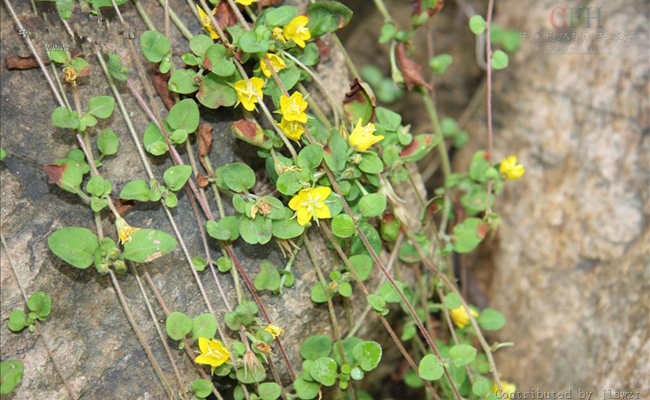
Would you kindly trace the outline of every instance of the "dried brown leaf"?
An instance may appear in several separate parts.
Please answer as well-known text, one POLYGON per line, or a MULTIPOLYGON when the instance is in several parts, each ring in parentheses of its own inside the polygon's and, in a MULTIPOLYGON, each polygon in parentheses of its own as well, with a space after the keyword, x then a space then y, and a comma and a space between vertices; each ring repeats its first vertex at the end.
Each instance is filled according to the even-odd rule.
POLYGON ((161 100, 167 109, 171 109, 175 103, 172 93, 169 91, 168 87, 169 73, 163 74, 155 70, 152 75, 152 83, 155 89, 161 100))
POLYGON ((406 55, 406 50, 404 44, 400 42, 396 49, 396 56, 399 67, 403 75, 408 90, 412 90, 416 86, 421 86, 426 88, 430 91, 434 90, 424 79, 421 73, 421 66, 406 55))
POLYGON ((199 157, 206 156, 209 152, 211 148, 212 142, 212 136, 213 130, 212 126, 207 123, 201 123, 199 126, 197 131, 198 135, 198 153, 199 157))

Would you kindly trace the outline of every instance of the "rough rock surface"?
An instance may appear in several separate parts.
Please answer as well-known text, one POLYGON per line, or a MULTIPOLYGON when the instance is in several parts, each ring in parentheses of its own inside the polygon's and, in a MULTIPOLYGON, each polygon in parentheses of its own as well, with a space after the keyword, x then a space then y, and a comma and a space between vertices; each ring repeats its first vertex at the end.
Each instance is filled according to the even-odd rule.
MULTIPOLYGON (((81 271, 65 264, 49 251, 46 237, 63 226, 92 226, 92 213, 72 195, 49 184, 41 166, 64 156, 76 143, 71 135, 51 127, 49 114, 57 104, 39 69, 8 71, 4 63, 7 56, 28 55, 28 50, 17 33, 6 9, 1 7, 2 41, 0 75, 2 82, 2 146, 9 154, 0 167, 2 232, 9 245, 1 251, 2 317, 1 336, 2 360, 19 359, 25 363, 24 378, 12 399, 65 399, 66 394, 37 336, 27 332, 13 334, 7 330, 6 319, 11 310, 25 306, 9 267, 7 250, 15 262, 20 280, 28 295, 38 290, 50 293, 53 301, 52 314, 42 327, 57 362, 74 393, 82 399, 164 399, 161 387, 119 304, 109 279, 98 275, 93 268, 81 271)), ((293 269, 297 284, 280 296, 261 295, 272 320, 287 330, 282 339, 294 364, 299 366, 298 345, 308 335, 330 331, 326 308, 313 306, 308 293, 317 279, 305 251, 300 251, 293 269)), ((171 254, 146 266, 170 309, 196 315, 207 310, 181 252, 179 248, 171 254)), ((100 129, 109 126, 119 135, 121 149, 118 156, 104 159, 103 174, 112 181, 116 194, 127 181, 146 177, 118 107, 110 119, 99 124, 100 129)), ((241 117, 239 112, 202 110, 202 117, 214 127, 214 135, 211 159, 214 166, 237 160, 249 160, 254 151, 231 136, 230 121, 241 117)), ((12 1, 15 9, 41 52, 47 46, 70 42, 52 7, 46 6, 49 25, 32 16, 28 2, 12 1)), ((172 371, 132 274, 118 278, 128 303, 164 371, 172 371)), ((118 53, 125 60, 130 60, 118 21, 110 9, 103 14, 111 23, 110 28, 97 34, 100 25, 94 17, 73 16, 72 27, 83 35, 94 34, 99 43, 118 53)), ((173 211, 192 256, 204 256, 197 225, 185 193, 179 192, 179 207, 173 211)), ((286 262, 274 244, 263 247, 238 244, 234 249, 253 278, 261 261, 268 260, 279 266, 286 262)), ((156 206, 137 206, 127 217, 131 225, 173 231, 161 208, 156 206)), ((94 55, 86 51, 92 70, 89 82, 80 87, 81 99, 111 93, 94 55)), ((320 68, 330 71, 331 88, 341 100, 347 88, 341 56, 335 52, 320 68)), ((119 87, 140 136, 149 122, 125 86, 119 87)), ((200 33, 200 27, 183 0, 169 2, 192 32, 200 33)), ((201 276, 212 303, 221 317, 225 311, 210 273, 207 269, 201 276)), ((146 29, 130 2, 122 7, 124 16, 137 38, 146 29)), ((184 353, 172 351, 189 384, 196 372, 184 353)), ((151 18, 162 31, 163 12, 156 2, 144 2, 151 18)), ((219 278, 233 303, 235 292, 230 275, 221 274, 219 278)), ((173 49, 184 49, 187 43, 172 24, 173 49)), ((159 177, 170 162, 167 158, 153 160, 155 172, 159 177)), ((331 254, 320 240, 316 244, 320 260, 331 260, 331 254)), ((154 301, 155 310, 164 327, 164 316, 154 301)), ((105 221, 104 231, 113 233, 111 226, 105 221)), ((335 265, 326 261, 323 266, 327 271, 335 265)), ((173 376, 170 372, 166 378, 173 384, 173 376)))
MULTIPOLYGON (((549 15, 559 4, 554 1, 525 2, 505 0, 497 2, 497 23, 523 32, 522 45, 505 71, 495 73, 494 99, 495 159, 515 153, 526 168, 526 175, 517 183, 509 183, 497 207, 504 221, 487 255, 465 261, 475 274, 489 278, 488 291, 494 307, 504 312, 509 322, 498 339, 516 342, 514 347, 499 351, 497 363, 505 379, 516 382, 520 391, 555 392, 580 389, 594 392, 594 398, 602 398, 604 391, 632 392, 634 398, 650 398, 650 285, 650 135, 649 68, 647 50, 650 7, 646 1, 592 1, 585 5, 592 11, 590 25, 577 28, 573 40, 559 13, 553 28, 549 15)), ((474 151, 487 148, 484 105, 467 126, 473 141, 456 160, 457 167, 466 168, 474 151)), ((578 2, 564 2, 561 6, 576 7, 578 2)))

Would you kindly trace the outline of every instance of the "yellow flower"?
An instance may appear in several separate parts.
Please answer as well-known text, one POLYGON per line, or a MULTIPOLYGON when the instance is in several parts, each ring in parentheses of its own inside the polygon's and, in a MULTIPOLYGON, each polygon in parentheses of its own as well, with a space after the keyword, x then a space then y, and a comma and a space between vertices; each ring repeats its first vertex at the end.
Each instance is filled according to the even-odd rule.
POLYGON ((307 26, 309 20, 307 16, 297 16, 284 27, 283 33, 287 40, 293 40, 299 47, 304 48, 306 44, 305 45, 305 41, 311 39, 311 34, 307 26))
POLYGON ((248 6, 255 2, 259 1, 257 0, 236 0, 236 2, 245 6, 248 6))
POLYGON ((263 79, 256 77, 250 78, 250 83, 245 80, 239 80, 234 85, 234 89, 236 90, 239 100, 247 111, 253 111, 256 107, 255 105, 258 101, 258 96, 261 99, 263 95, 262 90, 266 82, 263 79))
POLYGON ((210 365, 213 371, 217 367, 225 363, 230 358, 230 354, 221 341, 199 337, 198 343, 201 354, 194 359, 196 364, 210 365))
POLYGON ((117 218, 115 223, 118 230, 118 234, 121 242, 123 245, 131 240, 131 235, 142 228, 136 228, 132 227, 122 218, 117 218))
POLYGON ((285 96, 287 95, 282 95, 280 99, 281 111, 282 117, 288 121, 294 121, 303 123, 307 123, 307 116, 305 112, 304 112, 308 106, 307 102, 303 99, 303 95, 299 92, 294 92, 290 97, 285 96))
POLYGON ((525 169, 522 164, 518 164, 516 155, 511 155, 501 161, 499 170, 503 177, 507 179, 518 179, 525 173, 525 169))
POLYGON ((350 135, 348 139, 350 146, 354 148, 355 150, 363 152, 367 150, 372 145, 383 140, 384 136, 374 136, 375 129, 375 125, 373 123, 369 123, 365 126, 361 126, 362 121, 363 120, 359 119, 355 127, 350 135))
POLYGON ((266 60, 272 65, 274 70, 278 72, 286 68, 286 64, 280 57, 275 54, 267 53, 264 59, 260 60, 260 67, 264 75, 268 78, 272 77, 272 72, 267 63, 266 60))
MULTIPOLYGON (((460 307, 450 310, 451 317, 455 324, 459 328, 463 328, 469 323, 470 319, 465 308, 462 304, 460 307)), ((472 316, 478 317, 478 313, 470 309, 472 316)))
POLYGON ((77 71, 72 67, 67 67, 63 69, 64 82, 69 83, 75 82, 78 76, 77 71))
POLYGON ((269 333, 274 337, 272 338, 276 338, 286 331, 283 330, 283 329, 275 325, 271 324, 269 324, 264 330, 269 333))
POLYGON ((283 133, 290 139, 296 141, 300 140, 300 139, 303 134, 305 130, 304 126, 302 123, 294 121, 287 121, 284 117, 279 125, 279 126, 283 133))
POLYGON ((279 27, 275 27, 272 31, 272 36, 274 39, 279 41, 283 43, 286 43, 287 39, 285 38, 283 33, 283 29, 279 27))
POLYGON ((331 193, 331 188, 322 186, 311 189, 303 189, 289 201, 289 207, 296 212, 298 222, 301 226, 305 226, 311 221, 312 217, 319 219, 326 219, 331 218, 331 213, 324 201, 328 198, 331 193))
MULTIPOLYGON (((196 5, 198 12, 200 16, 201 23, 206 30, 210 35, 210 37, 214 40, 218 39, 220 37, 219 36, 214 28, 211 23, 211 21, 208 15, 203 10, 199 5, 196 5)), ((212 10, 212 15, 215 15, 216 12, 216 8, 212 10)))
MULTIPOLYGON (((516 389, 516 385, 513 384, 503 380, 501 380, 501 386, 504 394, 506 398, 511 397, 515 393, 516 389)), ((498 385, 494 382, 492 388, 493 393, 494 393, 498 394, 499 392, 498 385)))

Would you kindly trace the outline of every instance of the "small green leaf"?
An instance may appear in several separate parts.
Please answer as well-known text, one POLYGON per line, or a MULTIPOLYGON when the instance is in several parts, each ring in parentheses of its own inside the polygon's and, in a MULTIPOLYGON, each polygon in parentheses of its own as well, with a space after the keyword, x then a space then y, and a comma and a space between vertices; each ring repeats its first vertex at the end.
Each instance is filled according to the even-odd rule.
POLYGON ((15 388, 21 380, 23 375, 23 371, 24 367, 22 362, 18 360, 11 360, 9 361, 4 361, 0 362, 0 394, 4 395, 12 393, 15 388))
POLYGON ((193 257, 192 260, 192 266, 193 266, 195 270, 200 272, 204 270, 208 264, 206 260, 200 257, 193 257))
POLYGON ((71 16, 72 11, 74 7, 74 0, 56 0, 56 3, 55 3, 57 11, 60 16, 63 20, 68 20, 71 16))
POLYGON ((192 331, 193 321, 186 315, 180 312, 174 312, 170 313, 166 320, 166 331, 168 335, 171 339, 179 341, 185 338, 186 335, 192 331))
POLYGON ((246 53, 264 53, 268 51, 269 47, 269 40, 260 40, 255 32, 251 31, 247 31, 240 36, 238 44, 241 50, 242 50, 246 53))
POLYGON ((299 154, 297 163, 299 167, 304 168, 308 170, 313 170, 318 167, 321 163, 323 158, 323 150, 321 146, 317 144, 312 144, 307 146, 306 146, 301 150, 299 154))
POLYGON ((472 386, 472 390, 473 394, 479 397, 483 397, 490 393, 491 384, 490 380, 482 376, 478 376, 474 378, 474 382, 472 386))
POLYGON ((111 52, 109 55, 107 64, 110 75, 115 79, 119 81, 126 81, 128 78, 128 73, 131 71, 126 67, 124 66, 119 56, 111 52))
POLYGON ((457 367, 461 367, 470 363, 476 358, 477 350, 473 346, 465 344, 457 344, 450 348, 449 355, 451 359, 457 367))
POLYGON ((310 297, 313 302, 319 304, 327 302, 327 294, 326 290, 329 290, 325 288, 324 288, 322 284, 319 282, 317 282, 310 292, 310 297))
POLYGON ((27 317, 24 311, 16 309, 12 311, 9 316, 8 324, 7 325, 9 329, 13 332, 19 332, 23 330, 28 325, 27 321, 27 317))
POLYGON ((389 310, 385 307, 386 303, 386 302, 382 296, 375 294, 371 294, 367 296, 367 300, 373 309, 381 315, 385 315, 389 313, 389 310))
POLYGON ((239 232, 243 240, 250 244, 266 244, 272 239, 273 225, 273 221, 258 214, 254 220, 247 217, 242 217, 240 223, 239 232))
POLYGON ((271 7, 268 11, 264 13, 264 21, 268 27, 282 26, 286 25, 297 15, 298 11, 296 7, 292 6, 282 6, 278 7, 271 7))
POLYGON ((326 386, 332 386, 336 382, 337 374, 337 366, 336 361, 329 357, 321 357, 313 361, 309 373, 314 379, 316 381, 326 386))
POLYGON ((145 31, 140 37, 140 44, 143 53, 148 60, 155 63, 159 63, 170 51, 170 40, 160 33, 155 31, 145 31))
POLYGON ((359 362, 360 367, 365 371, 371 371, 375 369, 379 363, 381 359, 382 353, 382 349, 380 345, 376 342, 372 341, 366 341, 356 345, 353 350, 353 354, 355 359, 359 362))
POLYGON ((86 191, 92 195, 98 197, 102 197, 111 193, 112 189, 112 184, 107 180, 98 175, 95 175, 89 179, 86 185, 86 191))
POLYGON ((151 192, 148 184, 143 180, 135 180, 127 183, 122 189, 119 196, 122 199, 126 200, 149 201, 151 200, 151 192))
POLYGON ((209 235, 214 238, 218 240, 228 241, 232 241, 236 240, 239 236, 239 232, 240 218, 237 216, 227 216, 222 218, 218 221, 209 220, 206 224, 206 229, 209 235))
POLYGON ((452 292, 447 294, 444 298, 444 302, 447 308, 451 310, 455 309, 461 306, 462 304, 460 296, 456 293, 452 292))
POLYGON ((487 26, 487 24, 483 17, 480 15, 475 15, 470 18, 469 23, 469 27, 472 32, 476 35, 478 35, 482 34, 485 30, 487 26))
POLYGON ((214 315, 210 313, 203 313, 193 318, 192 323, 192 335, 193 341, 201 337, 212 339, 216 333, 217 329, 217 321, 214 315))
POLYGON ((97 236, 88 229, 79 227, 68 227, 57 230, 48 239, 48 244, 53 253, 68 263, 78 268, 83 269, 88 268, 94 261, 94 256, 95 252, 99 246, 97 236))
POLYGON ((430 381, 437 380, 441 378, 444 372, 443 366, 442 365, 438 358, 436 358, 433 354, 429 354, 424 357, 420 361, 418 369, 418 373, 419 377, 425 380, 430 381))
POLYGON ((301 400, 310 400, 315 398, 318 394, 320 390, 320 386, 318 383, 305 380, 301 375, 294 381, 293 385, 297 395, 301 400))
POLYGON ((116 154, 119 148, 119 141, 117 136, 114 131, 109 128, 103 130, 98 134, 97 141, 97 146, 101 154, 105 156, 110 155, 116 154))
POLYGON ((290 196, 294 194, 300 190, 302 186, 300 179, 300 173, 294 170, 290 170, 281 174, 278 178, 276 185, 278 189, 281 193, 285 195, 290 196))
POLYGON ((92 97, 89 101, 89 108, 88 112, 96 117, 104 119, 110 117, 113 112, 115 104, 115 100, 110 96, 98 96, 92 97))
POLYGON ((62 48, 53 48, 47 50, 47 54, 49 59, 55 62, 60 64, 64 64, 67 63, 70 59, 70 55, 68 51, 62 48))
POLYGON ((192 170, 191 166, 187 165, 177 165, 169 168, 164 172, 163 179, 166 185, 170 190, 175 191, 182 189, 185 184, 188 180, 192 174, 192 170))
POLYGON ((263 400, 276 400, 281 396, 282 392, 282 388, 277 383, 273 382, 266 382, 259 385, 258 390, 259 397, 263 400))
POLYGON ((211 109, 216 109, 222 106, 227 107, 235 106, 238 98, 234 88, 220 78, 215 73, 210 72, 202 78, 200 85, 199 90, 196 96, 200 103, 204 106, 211 109))
POLYGON ((453 231, 454 243, 453 241, 454 250, 459 253, 466 253, 470 252, 476 248, 483 238, 479 231, 483 223, 481 219, 477 218, 468 218, 454 227, 453 231))
POLYGON ((169 79, 168 84, 168 89, 173 92, 181 94, 190 94, 196 92, 199 88, 195 79, 196 75, 196 71, 189 69, 175 69, 172 73, 169 79))
POLYGON ((177 243, 175 238, 164 232, 152 229, 141 229, 132 233, 130 240, 125 243, 123 255, 127 259, 135 262, 142 263, 149 262, 175 249, 177 243))
POLYGON ((238 368, 236 371, 236 377, 239 382, 246 384, 250 384, 263 381, 266 377, 266 373, 265 368, 260 364, 262 363, 258 363, 249 368, 238 368))
POLYGON ((492 67, 496 70, 500 70, 506 68, 509 64, 509 58, 507 54, 501 50, 496 50, 492 55, 491 63, 492 67))
POLYGON ((240 162, 228 164, 219 169, 218 172, 226 187, 234 192, 243 192, 252 188, 255 183, 255 172, 247 165, 240 162))
POLYGON ((260 291, 264 290, 268 290, 273 292, 279 290, 280 286, 281 279, 280 274, 273 264, 267 261, 263 261, 261 265, 261 270, 256 276, 254 281, 254 285, 256 289, 260 291))
POLYGON ((224 273, 230 271, 232 268, 232 261, 230 258, 222 256, 217 259, 217 267, 219 271, 224 273))
POLYGON ((502 313, 496 310, 489 308, 485 308, 480 314, 477 321, 481 328, 487 330, 498 330, 502 328, 505 323, 505 318, 502 313))
POLYGON ((212 391, 212 383, 208 380, 199 378, 192 382, 192 388, 193 394, 197 397, 201 399, 208 397, 212 391))
POLYGON ((336 1, 319 1, 311 4, 308 8, 309 23, 308 27, 313 37, 318 37, 342 28, 348 24, 352 18, 353 12, 346 6, 336 1))
POLYGON ((454 58, 450 55, 445 53, 444 54, 440 54, 434 57, 433 56, 429 62, 430 68, 437 74, 443 74, 452 63, 454 58))
POLYGON ((37 291, 29 297, 27 304, 28 308, 37 315, 40 320, 44 320, 50 314, 51 310, 51 299, 49 295, 41 291, 37 291))
POLYGON ((368 217, 375 217, 381 215, 384 211, 387 205, 387 201, 385 196, 380 193, 372 193, 363 196, 360 200, 358 205, 360 211, 363 216, 368 217))
POLYGON ((291 219, 281 220, 273 220, 273 236, 274 236, 280 239, 286 240, 295 238, 299 236, 304 232, 305 228, 297 223, 296 219, 292 218, 291 219))
POLYGON ((354 220, 350 216, 346 214, 339 214, 332 219, 332 231, 335 236, 341 238, 347 238, 353 235, 356 231, 354 220))
POLYGON ((147 151, 151 154, 157 156, 165 154, 168 150, 168 147, 166 143, 163 135, 158 128, 154 122, 150 122, 147 127, 144 134, 143 141, 144 146, 147 151))
POLYGON ((169 112, 167 121, 172 130, 184 129, 188 132, 195 132, 199 125, 199 111, 198 106, 194 100, 190 99, 184 99, 173 106, 169 112))
POLYGON ((71 129, 75 130, 79 128, 80 124, 79 115, 74 111, 69 110, 64 107, 58 107, 51 113, 51 121, 54 126, 65 129, 71 129))
POLYGON ((74 68, 78 75, 82 77, 86 76, 90 73, 89 64, 87 61, 80 57, 74 57, 70 62, 70 66, 74 68))
POLYGON ((382 26, 380 36, 378 40, 380 44, 384 44, 388 42, 392 39, 393 39, 397 31, 395 26, 392 22, 387 22, 382 26))
POLYGON ((339 283, 337 291, 342 296, 348 298, 352 295, 352 287, 350 283, 346 281, 344 281, 339 283))
POLYGON ((303 359, 310 360, 315 360, 322 357, 326 357, 330 354, 332 347, 332 343, 330 337, 327 335, 316 335, 308 337, 301 345, 300 348, 300 353, 303 359))
POLYGON ((369 255, 363 254, 359 254, 349 257, 350 264, 356 273, 357 273, 362 281, 365 281, 369 277, 373 266, 373 262, 369 255))
POLYGON ((193 53, 200 57, 204 57, 206 51, 213 43, 212 39, 206 35, 200 34, 192 37, 189 42, 189 46, 193 53))
POLYGON ((231 57, 227 56, 227 50, 223 45, 216 43, 209 47, 205 53, 205 58, 203 61, 203 67, 211 71, 221 77, 227 77, 233 75, 235 72, 235 66, 231 57))
POLYGON ((362 159, 359 165, 359 169, 364 172, 370 174, 377 174, 383 171, 384 167, 383 163, 380 158, 376 155, 372 153, 366 153, 362 155, 362 159))

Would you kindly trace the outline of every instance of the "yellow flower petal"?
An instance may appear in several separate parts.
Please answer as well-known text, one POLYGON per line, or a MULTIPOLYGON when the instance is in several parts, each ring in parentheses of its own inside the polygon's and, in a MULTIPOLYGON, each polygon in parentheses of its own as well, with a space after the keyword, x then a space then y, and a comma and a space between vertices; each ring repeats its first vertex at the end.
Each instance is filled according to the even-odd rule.
POLYGON ((141 229, 142 228, 138 228, 132 227, 122 218, 118 218, 115 223, 121 243, 124 244, 130 241, 132 237, 131 237, 133 233, 141 229))
MULTIPOLYGON (((210 37, 214 40, 218 39, 219 37, 214 27, 212 26, 211 21, 209 17, 198 4, 196 6, 200 17, 201 23, 206 30, 210 35, 210 37)), ((212 15, 215 15, 216 12, 216 8, 212 10, 212 15)))
POLYGON ((287 121, 284 117, 279 125, 279 126, 283 133, 290 139, 295 141, 299 141, 305 131, 304 125, 302 123, 294 121, 287 121))
MULTIPOLYGON (((469 315, 467 313, 465 307, 461 305, 460 307, 450 310, 450 315, 455 325, 459 328, 464 328, 470 321, 469 315)), ((476 317, 479 315, 475 311, 470 309, 472 316, 476 317)))
POLYGON ((210 365, 213 369, 225 363, 230 358, 230 354, 220 341, 216 340, 199 337, 199 347, 202 353, 194 359, 195 363, 199 364, 210 365))
POLYGON ((299 225, 303 226, 307 225, 310 221, 313 215, 312 214, 307 208, 302 208, 301 206, 296 212, 297 217, 297 221, 299 225))
POLYGON ((283 43, 286 43, 287 39, 285 37, 283 33, 283 29, 279 27, 275 27, 272 31, 272 36, 274 39, 279 41, 283 43))
POLYGON ((518 158, 514 155, 512 155, 501 161, 499 170, 502 175, 505 179, 519 179, 525 173, 525 169, 522 165, 518 163, 518 158))
POLYGON ((320 205, 315 206, 314 211, 314 216, 319 219, 327 219, 331 218, 331 212, 328 206, 324 204, 320 205))
POLYGON ((277 326, 272 324, 268 324, 265 328, 264 330, 269 333, 274 337, 272 338, 276 338, 280 335, 285 332, 283 329, 277 326))
POLYGON ((275 71, 278 72, 286 68, 286 64, 284 60, 275 54, 271 53, 267 53, 264 59, 260 60, 260 67, 263 74, 268 78, 272 77, 272 72, 268 65, 268 63, 264 60, 268 60, 275 71))
POLYGON ((255 2, 259 1, 257 0, 236 0, 236 2, 245 6, 248 6, 255 2))
MULTIPOLYGON (((513 384, 503 380, 501 380, 501 386, 503 391, 505 395, 510 396, 511 396, 515 393, 516 389, 516 385, 513 384)), ((492 388, 493 393, 499 393, 498 385, 494 382, 492 388)))
POLYGON ((250 83, 245 80, 238 81, 233 85, 238 97, 239 101, 247 111, 252 111, 256 109, 256 105, 258 101, 258 95, 260 99, 264 96, 262 90, 265 84, 265 81, 258 77, 253 77, 249 79, 250 83))
POLYGON ((351 147, 358 151, 363 152, 373 145, 383 140, 384 136, 374 136, 375 128, 374 123, 369 123, 362 127, 362 121, 363 120, 359 119, 355 127, 349 136, 348 141, 351 147))
POLYGON ((324 201, 328 198, 331 193, 331 189, 328 187, 316 187, 318 188, 307 189, 303 189, 290 200, 289 207, 296 212, 297 220, 300 225, 304 226, 308 224, 313 217, 320 219, 331 218, 331 213, 324 201))
POLYGON ((280 99, 281 113, 284 119, 288 121, 293 121, 297 122, 306 123, 307 121, 307 116, 305 112, 304 112, 307 108, 308 104, 304 99, 302 93, 299 92, 295 92, 289 97, 283 94, 280 99))
POLYGON ((300 47, 304 48, 306 44, 305 41, 311 39, 311 34, 307 26, 309 22, 309 18, 306 16, 297 16, 284 27, 283 33, 287 40, 292 40, 300 47))
POLYGON ((324 186, 320 186, 322 187, 317 187, 313 189, 311 189, 311 192, 312 196, 318 200, 323 200, 327 199, 330 195, 332 191, 330 187, 324 186))

